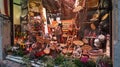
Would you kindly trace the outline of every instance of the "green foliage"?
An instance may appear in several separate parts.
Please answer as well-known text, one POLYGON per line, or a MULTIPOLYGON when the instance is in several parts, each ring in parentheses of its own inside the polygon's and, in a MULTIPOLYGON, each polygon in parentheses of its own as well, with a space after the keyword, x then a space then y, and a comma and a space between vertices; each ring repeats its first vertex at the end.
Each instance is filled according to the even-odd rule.
POLYGON ((55 65, 59 65, 63 63, 65 58, 64 56, 60 55, 58 55, 55 59, 54 61, 55 65))
POLYGON ((89 62, 84 63, 79 60, 80 59, 76 59, 75 58, 74 63, 76 66, 77 67, 96 67, 96 63, 92 60, 87 61, 89 62))
POLYGON ((86 65, 88 67, 96 67, 96 63, 93 61, 91 60, 87 62, 86 65))
POLYGON ((51 57, 47 57, 47 62, 45 62, 47 65, 47 67, 52 67, 56 66, 61 67, 76 67, 76 66, 72 60, 72 59, 64 57, 65 56, 59 55, 54 59, 51 57))
POLYGON ((23 56, 24 54, 23 50, 21 49, 17 51, 17 53, 19 56, 23 56))
POLYGON ((20 48, 21 49, 19 49, 15 51, 13 51, 13 55, 15 55, 23 57, 24 55, 24 50, 20 48))
POLYGON ((27 67, 31 67, 31 63, 29 58, 30 57, 26 55, 22 57, 24 58, 22 60, 25 62, 26 66, 27 67))
POLYGON ((50 63, 49 64, 48 62, 47 67, 54 67, 54 65, 50 63))
POLYGON ((48 59, 49 58, 45 56, 47 55, 42 55, 44 56, 39 57, 39 60, 43 60, 41 61, 46 62, 48 59))
POLYGON ((61 65, 58 66, 61 67, 76 67, 76 66, 72 60, 68 60, 64 61, 61 65))
POLYGON ((83 63, 78 59, 75 59, 74 62, 76 66, 77 67, 84 67, 83 63))
POLYGON ((50 57, 47 57, 47 62, 46 60, 47 67, 54 67, 54 59, 50 57))

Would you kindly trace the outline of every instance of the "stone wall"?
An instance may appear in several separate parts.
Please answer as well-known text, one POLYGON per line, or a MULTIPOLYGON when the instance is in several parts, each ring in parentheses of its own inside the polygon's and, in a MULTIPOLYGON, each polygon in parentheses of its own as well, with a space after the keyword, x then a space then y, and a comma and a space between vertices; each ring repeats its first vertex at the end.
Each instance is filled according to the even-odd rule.
MULTIPOLYGON (((118 12, 119 10, 118 15, 118 24, 119 26, 118 27, 120 27, 120 4, 120 0, 118 2, 118 12)), ((118 38, 119 41, 120 42, 120 28, 119 29, 119 40, 118 38)), ((120 46, 120 44, 119 42, 119 44, 120 46)))
POLYGON ((2 25, 3 27, 2 22, 2 18, 0 16, 0 59, 1 61, 3 56, 2 49, 2 25))
MULTIPOLYGON (((113 59, 114 65, 113 67, 120 67, 120 62, 119 64, 120 60, 120 52, 119 54, 120 48, 120 0, 113 0, 113 10, 114 14, 113 12, 113 19, 114 21, 113 24, 116 25, 112 28, 115 28, 113 30, 115 30, 117 34, 113 36, 116 36, 117 38, 117 39, 113 41, 115 41, 114 44, 113 48, 114 46, 113 51, 113 55, 114 59, 113 57, 114 61, 113 59), (115 29, 116 28, 117 26, 117 29, 115 29), (115 15, 115 13, 116 13, 116 14, 115 15), (116 24, 114 24, 114 23, 115 23, 116 24)), ((114 33, 114 32, 113 31, 113 33, 114 33)))
POLYGON ((112 15, 112 20, 113 32, 112 31, 113 35, 113 38, 114 44, 120 44, 119 42, 120 40, 120 27, 119 29, 120 25, 120 3, 119 5, 120 1, 120 0, 112 0, 113 2, 112 1, 113 6, 112 15))
POLYGON ((118 29, 119 31, 118 26, 119 28, 118 23, 119 25, 118 20, 118 0, 112 0, 112 29, 113 33, 112 31, 113 37, 113 44, 116 44, 118 41, 118 37, 119 39, 118 34, 118 29))
POLYGON ((5 49, 9 46, 11 42, 10 35, 10 21, 7 19, 5 19, 5 15, 4 17, 1 13, 0 16, 0 61, 1 59, 2 61, 5 56, 5 49))

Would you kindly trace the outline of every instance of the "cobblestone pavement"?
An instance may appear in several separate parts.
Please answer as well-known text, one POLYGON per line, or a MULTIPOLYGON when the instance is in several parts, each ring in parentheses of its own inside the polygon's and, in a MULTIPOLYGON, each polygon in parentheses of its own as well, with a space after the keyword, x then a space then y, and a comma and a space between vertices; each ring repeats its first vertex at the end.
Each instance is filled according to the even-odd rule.
POLYGON ((5 61, 0 61, 0 67, 27 67, 25 65, 19 64, 15 62, 7 60, 3 60, 5 61))

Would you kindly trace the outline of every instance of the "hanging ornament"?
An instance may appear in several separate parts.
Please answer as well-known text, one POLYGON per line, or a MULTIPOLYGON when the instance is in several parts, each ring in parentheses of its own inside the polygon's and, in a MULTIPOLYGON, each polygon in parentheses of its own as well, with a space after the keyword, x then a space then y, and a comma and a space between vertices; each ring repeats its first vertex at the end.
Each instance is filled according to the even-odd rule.
POLYGON ((105 40, 105 36, 102 34, 98 36, 98 38, 100 41, 104 41, 105 40))
POLYGON ((100 43, 101 44, 99 39, 98 38, 94 40, 94 46, 98 48, 100 47, 100 43))
POLYGON ((92 30, 95 30, 96 28, 95 24, 92 23, 90 26, 92 30))
POLYGON ((102 18, 101 20, 105 20, 109 15, 107 12, 102 18))

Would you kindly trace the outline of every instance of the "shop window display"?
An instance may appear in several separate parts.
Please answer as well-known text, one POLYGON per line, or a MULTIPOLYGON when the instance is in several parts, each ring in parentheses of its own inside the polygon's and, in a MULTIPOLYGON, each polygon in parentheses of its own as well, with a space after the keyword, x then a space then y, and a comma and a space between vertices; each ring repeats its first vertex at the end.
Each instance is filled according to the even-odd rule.
MULTIPOLYGON (((27 20, 26 18, 27 23, 21 25, 24 25, 24 31, 21 32, 22 35, 18 37, 19 36, 15 36, 13 50, 13 54, 15 55, 19 55, 23 56, 26 55, 32 60, 36 59, 40 59, 42 57, 46 56, 54 59, 53 61, 55 62, 54 65, 60 65, 64 64, 60 62, 66 62, 66 66, 67 65, 66 58, 70 60, 70 59, 73 60, 72 58, 76 59, 74 61, 77 66, 78 63, 78 67, 79 67, 79 64, 83 65, 85 67, 90 67, 89 64, 90 64, 88 61, 88 66, 85 66, 85 65, 89 59, 93 59, 93 65, 99 56, 106 56, 110 57, 111 35, 111 16, 110 10, 111 8, 110 1, 106 0, 32 0, 28 0, 28 11, 27 20), (76 58, 80 60, 82 61, 80 62, 75 62, 77 61, 76 58), (80 63, 82 62, 83 64, 80 63)), ((69 60, 69 63, 73 63, 72 61, 70 62, 69 60)), ((94 64, 93 67, 95 67, 94 64)))

